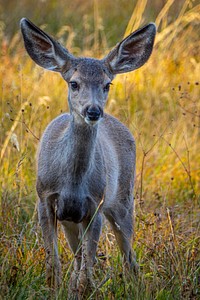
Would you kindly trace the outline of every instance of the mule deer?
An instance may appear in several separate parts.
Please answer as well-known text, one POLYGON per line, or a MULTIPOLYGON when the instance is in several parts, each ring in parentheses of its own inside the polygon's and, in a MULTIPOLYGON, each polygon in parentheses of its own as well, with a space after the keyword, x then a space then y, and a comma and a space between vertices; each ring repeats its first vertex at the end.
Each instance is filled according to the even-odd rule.
POLYGON ((91 58, 76 58, 58 42, 41 30, 24 17, 21 21, 21 28, 26 49, 31 58, 40 66, 49 70, 59 72, 68 84, 68 98, 70 114, 65 113, 59 116, 48 125, 43 135, 38 152, 37 191, 39 199, 38 212, 43 235, 46 254, 46 271, 47 281, 50 286, 59 286, 61 282, 61 268, 58 255, 57 240, 56 220, 60 221, 63 227, 70 247, 75 255, 74 270, 71 276, 72 290, 79 295, 84 295, 84 289, 90 288, 92 284, 92 272, 96 250, 100 234, 103 213, 111 225, 125 262, 129 267, 134 266, 134 259, 131 247, 131 243, 133 232, 133 194, 135 163, 135 145, 134 138, 126 127, 115 118, 105 113, 104 109, 111 82, 116 74, 129 72, 142 66, 148 59, 152 51, 156 30, 155 25, 151 23, 128 36, 120 43, 104 58, 100 60, 91 58))

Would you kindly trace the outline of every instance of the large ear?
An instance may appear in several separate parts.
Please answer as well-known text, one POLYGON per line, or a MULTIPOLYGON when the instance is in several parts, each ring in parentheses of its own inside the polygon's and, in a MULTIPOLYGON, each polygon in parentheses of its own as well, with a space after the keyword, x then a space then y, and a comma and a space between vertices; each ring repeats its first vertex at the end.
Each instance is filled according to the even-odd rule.
POLYGON ((28 53, 33 60, 40 66, 46 69, 59 72, 62 70, 63 66, 66 66, 66 69, 69 69, 72 61, 73 57, 61 44, 48 35, 43 31, 31 22, 24 17, 20 22, 21 29, 24 41, 25 47, 28 53))
POLYGON ((131 34, 115 47, 103 60, 103 61, 109 69, 113 75, 120 73, 124 73, 132 71, 140 67, 147 61, 151 54, 153 47, 156 31, 156 27, 154 23, 150 23, 150 24, 142 28, 131 34))

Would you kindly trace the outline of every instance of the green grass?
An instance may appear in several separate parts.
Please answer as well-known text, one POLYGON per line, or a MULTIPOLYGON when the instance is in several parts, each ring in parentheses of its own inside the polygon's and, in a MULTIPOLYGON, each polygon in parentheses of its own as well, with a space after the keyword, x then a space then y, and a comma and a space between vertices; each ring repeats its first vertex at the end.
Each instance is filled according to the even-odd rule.
MULTIPOLYGON (((54 20, 54 24, 47 18, 38 20, 38 24, 48 24, 49 33, 53 32, 75 54, 101 57, 108 52, 108 48, 112 46, 133 29, 145 23, 153 16, 159 26, 154 51, 148 63, 141 69, 129 74, 117 76, 111 89, 106 110, 127 125, 135 136, 137 145, 137 167, 135 187, 135 236, 133 245, 141 271, 136 278, 126 274, 113 234, 107 222, 104 226, 98 249, 98 259, 94 269, 97 289, 89 299, 174 299, 200 299, 200 200, 199 196, 200 184, 200 106, 199 57, 200 49, 199 38, 200 4, 187 1, 167 1, 164 9, 156 2, 152 5, 144 0, 136 2, 135 11, 129 3, 125 12, 117 1, 114 7, 105 17, 105 10, 111 4, 106 1, 92 1, 85 5, 81 5, 79 13, 85 20, 84 29, 72 10, 64 11, 62 0, 60 7, 54 6, 54 15, 62 8, 64 16, 69 19, 54 20), (66 23, 72 26, 67 34, 66 23), (87 27, 87 14, 90 21, 87 27), (87 43, 83 44, 83 37, 87 43), (128 16, 125 21, 126 12, 128 16)), ((44 71, 33 63, 25 52, 20 34, 11 25, 1 30, 0 85, 1 109, 0 113, 1 149, 1 210, 0 227, 1 231, 0 250, 0 299, 41 299, 54 298, 45 283, 45 256, 40 228, 37 220, 35 184, 36 176, 35 164, 36 150, 43 131, 49 122, 61 112, 68 109, 66 100, 67 88, 63 80, 56 74, 44 71)), ((70 265, 73 258, 62 233, 59 229, 59 248, 65 280, 57 298, 66 300, 70 274, 70 265)), ((24 8, 18 16, 24 15, 33 8, 24 0, 24 8)), ((17 14, 18 6, 14 7, 11 1, 7 1, 11 14, 17 14)), ((54 1, 49 1, 47 9, 50 15, 54 1)), ((9 25, 8 18, 5 14, 3 21, 9 25)), ((36 15, 37 7, 28 16, 36 15)))

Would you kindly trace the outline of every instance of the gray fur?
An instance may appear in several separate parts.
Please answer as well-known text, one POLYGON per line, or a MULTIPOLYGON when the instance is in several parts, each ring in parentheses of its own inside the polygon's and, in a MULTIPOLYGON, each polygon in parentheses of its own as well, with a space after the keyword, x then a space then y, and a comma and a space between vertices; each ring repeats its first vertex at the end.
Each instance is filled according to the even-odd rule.
POLYGON ((38 153, 37 190, 39 201, 38 211, 44 239, 46 254, 46 268, 47 280, 49 285, 59 286, 61 282, 61 271, 57 247, 56 219, 60 221, 63 226, 70 246, 75 255, 74 271, 71 276, 71 292, 81 298, 92 286, 92 269, 95 259, 96 250, 101 230, 102 217, 103 213, 111 224, 124 259, 128 266, 134 265, 134 260, 131 245, 133 233, 133 193, 135 166, 135 144, 134 139, 128 129, 115 118, 103 112, 106 103, 109 85, 116 74, 131 71, 143 65, 148 59, 152 50, 155 34, 155 25, 151 24, 132 34, 118 45, 102 60, 87 58, 76 58, 72 55, 57 42, 26 19, 21 19, 21 27, 26 49, 33 60, 41 66, 47 69, 59 72, 69 85, 69 93, 68 98, 70 110, 70 114, 64 114, 59 116, 50 123, 43 134, 38 153), (82 244, 80 248, 80 241, 83 236, 82 244))

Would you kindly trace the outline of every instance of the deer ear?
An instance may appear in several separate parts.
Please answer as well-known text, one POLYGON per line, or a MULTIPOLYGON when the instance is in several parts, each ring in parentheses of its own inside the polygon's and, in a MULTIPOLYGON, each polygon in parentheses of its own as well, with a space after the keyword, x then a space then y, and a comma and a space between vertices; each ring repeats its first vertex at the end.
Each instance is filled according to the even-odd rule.
POLYGON ((103 61, 109 69, 113 75, 120 73, 124 73, 132 71, 140 67, 147 61, 151 54, 153 47, 156 31, 156 27, 154 23, 150 23, 150 24, 142 28, 131 34, 115 47, 103 60, 103 61))
POLYGON ((25 47, 28 53, 33 60, 40 66, 46 69, 54 71, 60 72, 65 65, 67 70, 68 68, 69 70, 73 57, 61 44, 48 35, 43 31, 31 22, 24 17, 20 22, 21 29, 24 41, 25 47))

